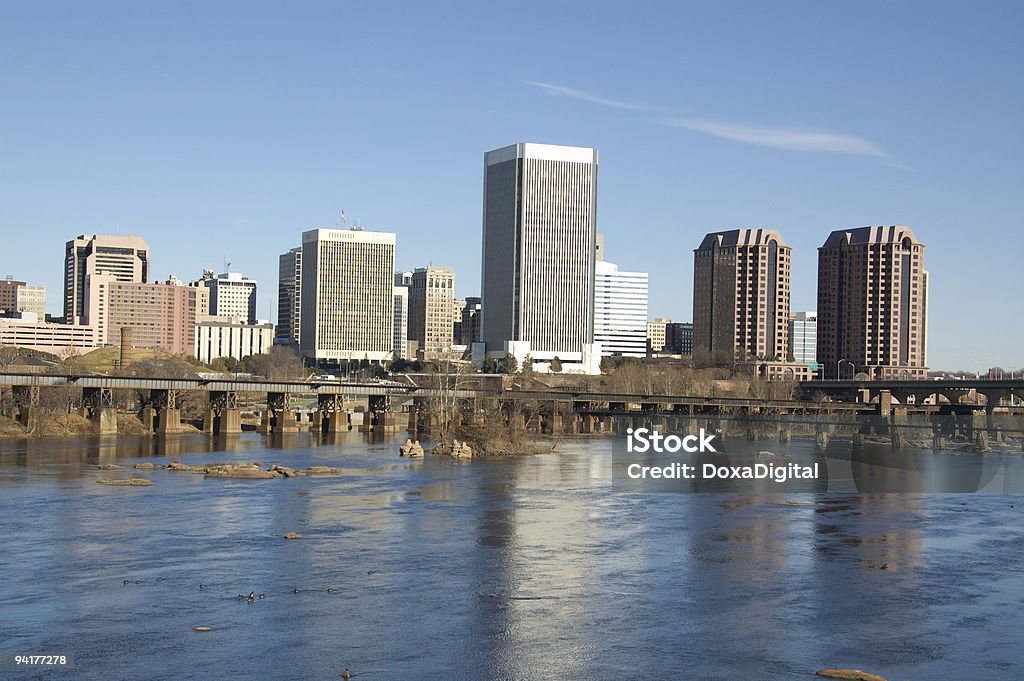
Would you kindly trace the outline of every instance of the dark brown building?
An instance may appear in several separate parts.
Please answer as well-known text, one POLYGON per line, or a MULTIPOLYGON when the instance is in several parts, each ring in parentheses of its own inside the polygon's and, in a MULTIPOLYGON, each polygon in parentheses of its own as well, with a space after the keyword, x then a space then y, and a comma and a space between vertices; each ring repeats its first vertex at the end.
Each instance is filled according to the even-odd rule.
POLYGON ((693 351, 709 353, 735 359, 760 358, 786 358, 788 343, 788 322, 790 302, 790 275, 791 249, 783 240, 779 232, 767 229, 741 229, 708 234, 694 254, 693 351))
POLYGON ((924 246, 907 226, 870 226, 854 229, 833 231, 819 251, 818 278, 817 358, 825 378, 852 378, 858 374, 864 374, 873 379, 927 379, 926 342, 927 274, 923 266, 924 246))

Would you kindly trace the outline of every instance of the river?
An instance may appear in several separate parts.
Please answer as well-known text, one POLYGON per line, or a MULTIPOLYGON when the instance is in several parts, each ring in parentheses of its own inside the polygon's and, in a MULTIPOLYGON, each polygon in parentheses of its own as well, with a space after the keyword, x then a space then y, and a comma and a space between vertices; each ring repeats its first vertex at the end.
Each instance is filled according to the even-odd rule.
MULTIPOLYGON (((635 493, 611 485, 613 439, 562 439, 554 453, 493 460, 399 459, 398 440, 351 432, 327 443, 305 433, 278 442, 250 432, 229 440, 188 434, 167 443, 146 438, 0 442, 0 575, 0 653, 72 653, 73 670, 0 669, 3 679, 339 679, 346 667, 359 679, 808 679, 821 667, 859 667, 900 681, 1024 679, 1024 496, 1011 494, 635 493), (339 477, 260 480, 206 479, 198 474, 127 469, 138 462, 168 463, 174 457, 188 463, 256 460, 290 466, 328 465, 345 469, 339 477), (153 480, 151 487, 109 487, 95 480, 134 473, 153 480), (125 470, 99 471, 97 464, 117 462, 125 470), (236 596, 265 593, 252 604, 236 596), (305 538, 283 540, 293 530, 305 538)), ((991 455, 997 464, 1021 471, 1021 456, 991 455)), ((920 451, 942 467, 957 456, 920 451)), ((814 443, 795 441, 775 448, 813 449, 814 443)))

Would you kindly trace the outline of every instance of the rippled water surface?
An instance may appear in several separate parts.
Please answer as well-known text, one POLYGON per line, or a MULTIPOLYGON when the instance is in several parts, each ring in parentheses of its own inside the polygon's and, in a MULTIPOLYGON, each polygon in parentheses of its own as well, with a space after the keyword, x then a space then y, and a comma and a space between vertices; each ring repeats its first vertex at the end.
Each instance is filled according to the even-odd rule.
POLYGON ((399 459, 396 440, 374 442, 353 432, 327 444, 302 434, 280 443, 252 434, 213 443, 198 434, 167 443, 143 439, 0 442, 0 575, 0 653, 72 652, 76 668, 63 671, 0 670, 2 678, 147 679, 339 679, 345 667, 358 679, 805 679, 824 666, 860 667, 897 680, 1024 679, 1024 497, 1004 494, 629 494, 611 488, 611 440, 563 440, 554 454, 469 462, 399 459), (257 481, 221 479, 164 471, 97 471, 99 463, 169 462, 174 457, 188 463, 254 460, 291 466, 328 465, 346 469, 341 477, 257 481), (153 479, 151 488, 96 485, 97 478, 135 474, 153 479), (267 596, 250 604, 235 597, 251 591, 267 596), (285 541, 288 531, 300 532, 305 539, 285 541))

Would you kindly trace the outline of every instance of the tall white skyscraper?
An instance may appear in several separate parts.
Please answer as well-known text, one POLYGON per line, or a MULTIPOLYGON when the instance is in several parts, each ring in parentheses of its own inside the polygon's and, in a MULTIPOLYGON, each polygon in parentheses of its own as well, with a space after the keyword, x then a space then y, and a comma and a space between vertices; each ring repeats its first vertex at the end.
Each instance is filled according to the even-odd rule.
POLYGON ((646 357, 647 351, 648 273, 619 271, 618 265, 600 260, 596 263, 595 276, 594 339, 600 345, 602 356, 616 355, 639 357, 646 357))
POLYGON ((395 234, 357 230, 317 229, 302 233, 301 317, 300 348, 304 357, 320 361, 368 360, 374 362, 386 362, 392 358, 394 344, 394 270, 395 234))
POLYGON ((789 314, 789 334, 790 350, 789 355, 793 357, 794 362, 806 364, 811 364, 816 361, 817 341, 817 316, 814 311, 808 312, 794 312, 789 314))
POLYGON ((530 354, 534 360, 548 360, 557 356, 561 361, 592 363, 598 153, 597 149, 521 143, 485 153, 483 216, 482 313, 481 337, 488 354, 530 354))
POLYGON ((257 282, 239 273, 224 273, 214 275, 213 271, 205 270, 202 279, 189 283, 190 286, 205 286, 209 291, 209 314, 216 316, 231 316, 242 320, 247 324, 256 324, 257 308, 257 282))

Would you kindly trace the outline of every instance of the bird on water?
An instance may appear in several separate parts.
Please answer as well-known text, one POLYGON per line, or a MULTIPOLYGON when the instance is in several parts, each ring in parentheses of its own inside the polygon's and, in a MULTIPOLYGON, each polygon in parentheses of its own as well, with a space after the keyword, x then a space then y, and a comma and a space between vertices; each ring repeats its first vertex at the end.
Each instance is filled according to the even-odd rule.
POLYGON ((254 602, 255 598, 255 594, 254 592, 250 592, 247 599, 250 603, 254 602))

